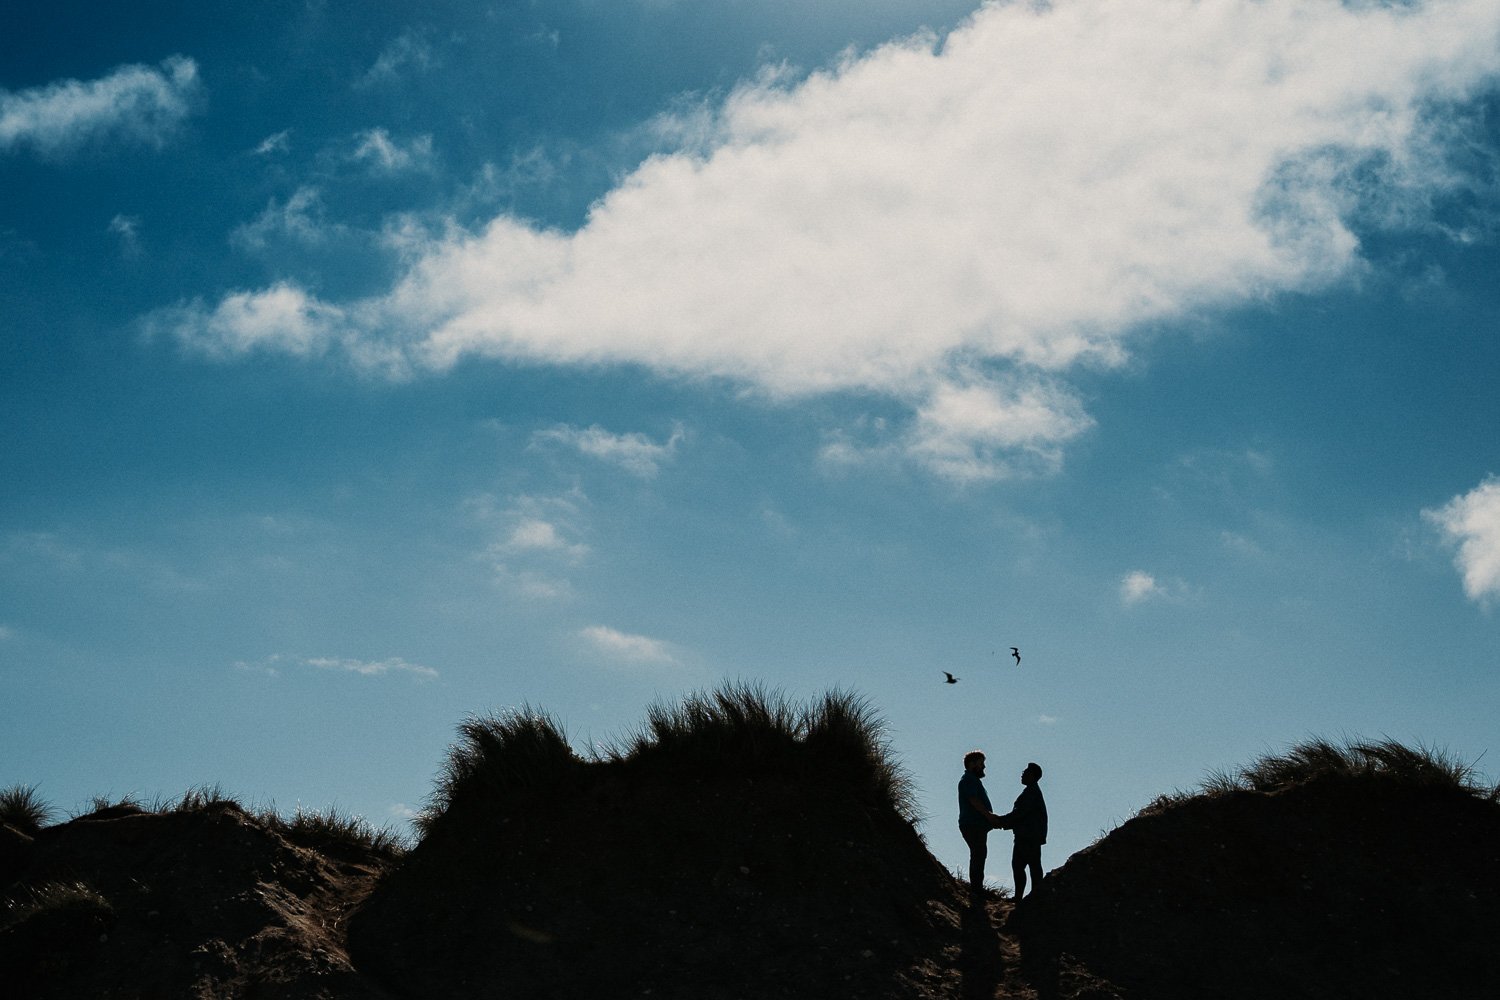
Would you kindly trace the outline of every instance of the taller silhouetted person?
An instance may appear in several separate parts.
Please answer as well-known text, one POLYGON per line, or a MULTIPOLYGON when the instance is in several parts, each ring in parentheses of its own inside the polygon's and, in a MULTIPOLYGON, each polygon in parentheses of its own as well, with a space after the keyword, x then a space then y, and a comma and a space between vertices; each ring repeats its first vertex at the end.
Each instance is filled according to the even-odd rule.
POLYGON ((982 781, 985 771, 985 756, 980 750, 972 750, 963 757, 964 773, 958 784, 959 814, 959 829, 970 851, 969 875, 971 898, 977 904, 982 903, 985 864, 987 856, 987 833, 999 824, 999 818, 993 813, 990 801, 982 781))
POLYGON ((997 818, 997 825, 1014 831, 1012 867, 1015 884, 1014 899, 1019 902, 1026 890, 1028 868, 1032 876, 1032 894, 1042 881, 1041 848, 1046 842, 1048 822, 1046 805, 1039 784, 1043 769, 1034 762, 1029 762, 1021 774, 1023 791, 1015 800, 1012 811, 997 818))

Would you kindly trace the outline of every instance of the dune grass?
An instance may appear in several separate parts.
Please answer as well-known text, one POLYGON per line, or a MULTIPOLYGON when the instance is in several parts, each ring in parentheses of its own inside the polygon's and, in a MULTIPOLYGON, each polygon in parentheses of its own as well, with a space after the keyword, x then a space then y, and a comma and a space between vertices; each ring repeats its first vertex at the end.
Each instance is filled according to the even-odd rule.
POLYGON ((573 751, 561 726, 552 716, 526 706, 501 714, 466 719, 423 815, 415 823, 424 837, 456 803, 484 799, 494 802, 509 792, 528 787, 555 787, 582 780, 599 764, 630 772, 657 772, 696 778, 777 772, 806 776, 816 773, 846 783, 854 792, 891 805, 905 818, 915 820, 917 812, 911 779, 892 754, 883 723, 866 699, 847 692, 832 691, 806 706, 798 706, 779 693, 754 684, 733 683, 674 702, 658 702, 648 708, 643 726, 581 757, 573 751))
POLYGON ((1408 787, 1445 788, 1500 803, 1500 785, 1486 785, 1480 778, 1476 762, 1466 762, 1445 750, 1422 745, 1408 746, 1392 739, 1367 740, 1354 737, 1338 743, 1321 737, 1311 737, 1279 753, 1268 753, 1241 767, 1209 771, 1196 789, 1174 791, 1157 796, 1135 814, 1143 816, 1159 814, 1191 800, 1245 792, 1270 793, 1319 780, 1377 780, 1408 787))
POLYGON ((715 769, 722 764, 750 765, 784 759, 795 750, 802 723, 801 714, 780 693, 769 693, 755 685, 727 685, 713 692, 693 694, 676 704, 659 702, 648 707, 645 725, 620 741, 604 747, 602 757, 619 763, 652 760, 690 770, 715 769))
POLYGON ((68 918, 107 917, 113 913, 113 905, 89 884, 81 881, 68 882, 49 882, 34 886, 16 888, 0 905, 0 931, 41 915, 68 918))
POLYGON ((51 806, 40 797, 35 786, 16 784, 0 791, 0 823, 7 824, 28 835, 33 835, 48 824, 54 812, 51 806))
POLYGON ((413 821, 419 836, 426 836, 439 819, 458 802, 502 796, 513 790, 565 779, 582 762, 573 752, 559 723, 547 713, 526 705, 501 713, 468 717, 459 726, 459 741, 453 745, 425 810, 413 821))
POLYGON ((1271 792, 1319 779, 1376 777, 1407 786, 1450 788, 1494 800, 1500 790, 1480 782, 1475 762, 1465 762, 1445 750, 1418 745, 1413 747, 1388 738, 1377 740, 1352 739, 1341 743, 1314 737, 1294 745, 1281 754, 1267 754, 1236 770, 1211 772, 1203 782, 1202 791, 1207 794, 1241 791, 1271 792))
POLYGON ((729 771, 780 770, 803 775, 817 773, 847 783, 852 790, 893 806, 904 818, 916 820, 916 800, 909 775, 892 754, 884 723, 867 699, 850 692, 835 689, 805 706, 795 705, 782 694, 757 685, 740 683, 689 696, 680 703, 652 705, 643 728, 603 750, 603 758, 625 764, 640 762, 692 775, 714 775, 729 771))
POLYGON ((318 810, 306 810, 299 807, 289 819, 269 809, 260 813, 261 820, 299 845, 320 849, 352 847, 389 856, 400 854, 407 848, 406 840, 399 834, 387 827, 378 827, 362 816, 343 812, 335 807, 318 810))

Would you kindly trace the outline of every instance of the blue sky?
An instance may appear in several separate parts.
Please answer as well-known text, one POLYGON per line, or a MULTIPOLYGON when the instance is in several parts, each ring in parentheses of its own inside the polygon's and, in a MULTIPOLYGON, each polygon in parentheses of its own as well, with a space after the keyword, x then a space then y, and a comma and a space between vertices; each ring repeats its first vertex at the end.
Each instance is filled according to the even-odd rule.
POLYGON ((744 679, 805 699, 839 686, 869 697, 916 782, 931 848, 960 868, 953 790, 966 749, 987 750, 992 798, 1007 801, 1027 760, 1042 762, 1053 820, 1049 868, 1159 795, 1309 736, 1384 736, 1446 748, 1493 776, 1500 589, 1500 1, 1060 3, 558 0, 484 4, 28 4, 9 14, 0 52, 0 782, 33 784, 64 812, 98 795, 174 796, 205 782, 278 808, 337 806, 398 827, 422 803, 462 717, 527 704, 554 714, 580 749, 629 733, 653 702, 744 679))

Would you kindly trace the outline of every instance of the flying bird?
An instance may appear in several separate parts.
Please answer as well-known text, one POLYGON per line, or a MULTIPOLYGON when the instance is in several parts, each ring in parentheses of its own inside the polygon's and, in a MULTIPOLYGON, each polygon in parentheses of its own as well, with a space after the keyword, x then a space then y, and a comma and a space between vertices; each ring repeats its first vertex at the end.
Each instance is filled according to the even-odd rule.
POLYGON ((1021 657, 1017 647, 1010 647, 1013 656, 1018 666, 1021 664, 1021 657))
POLYGON ((957 683, 959 679, 947 671, 943 671, 946 679, 945 683, 950 684, 957 683))

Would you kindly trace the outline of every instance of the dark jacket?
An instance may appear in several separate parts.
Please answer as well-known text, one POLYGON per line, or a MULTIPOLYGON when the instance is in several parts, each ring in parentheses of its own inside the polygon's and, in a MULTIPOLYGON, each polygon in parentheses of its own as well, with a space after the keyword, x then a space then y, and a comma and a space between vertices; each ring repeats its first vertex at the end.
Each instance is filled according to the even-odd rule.
POLYGON ((1004 827, 1014 830, 1016 840, 1039 844, 1046 844, 1048 821, 1046 805, 1040 787, 1036 784, 1030 784, 1025 787, 1014 803, 1012 811, 1001 818, 1004 827))

